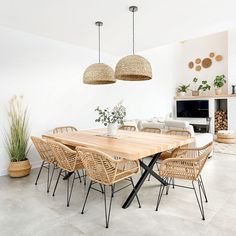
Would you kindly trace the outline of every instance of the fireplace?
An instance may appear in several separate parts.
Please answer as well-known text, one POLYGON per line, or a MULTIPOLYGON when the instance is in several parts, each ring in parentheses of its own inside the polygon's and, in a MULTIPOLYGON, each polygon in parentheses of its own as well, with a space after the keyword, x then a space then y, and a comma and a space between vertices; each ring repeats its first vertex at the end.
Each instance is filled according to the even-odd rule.
POLYGON ((228 124, 227 103, 227 99, 215 99, 215 133, 216 133, 220 130, 228 130, 228 124))

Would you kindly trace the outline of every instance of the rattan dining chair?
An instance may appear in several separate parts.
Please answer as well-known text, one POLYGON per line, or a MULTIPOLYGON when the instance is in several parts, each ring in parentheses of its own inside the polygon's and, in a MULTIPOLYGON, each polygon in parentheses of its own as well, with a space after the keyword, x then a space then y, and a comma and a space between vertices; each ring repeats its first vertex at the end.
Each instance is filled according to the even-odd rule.
POLYGON ((151 128, 145 127, 147 128, 144 128, 140 131, 144 132, 157 133, 161 133, 161 129, 157 128, 151 128))
MULTIPOLYGON (((71 126, 60 126, 62 127, 57 127, 53 129, 53 134, 58 134, 72 132, 78 131, 75 127, 71 126)), ((82 168, 81 172, 82 170, 82 174, 81 176, 79 172, 78 171, 78 176, 80 180, 81 183, 81 177, 85 178, 84 179, 84 185, 86 185, 86 174, 82 168)), ((65 177, 65 179, 69 178, 73 173, 74 172, 69 172, 65 177)), ((71 147, 69 148, 73 149, 75 148, 71 147)))
MULTIPOLYGON (((100 151, 94 149, 88 148, 77 147, 76 149, 79 157, 81 159, 84 166, 90 179, 91 179, 90 183, 85 200, 81 213, 83 214, 89 193, 91 189, 93 189, 103 193, 104 198, 105 210, 105 214, 106 228, 108 228, 109 224, 111 210, 112 200, 114 193, 119 191, 124 188, 132 185, 134 192, 135 190, 134 184, 132 176, 136 174, 140 171, 140 166, 138 161, 131 161, 124 159, 115 160, 109 155, 100 151), (126 180, 130 182, 130 183, 123 187, 119 189, 115 190, 115 183, 122 181, 122 180, 126 180), (107 213, 106 192, 106 187, 110 186, 111 193, 108 211, 107 213), (93 187, 95 183, 96 184, 100 185, 101 191, 93 187)), ((136 198, 140 208, 141 206, 138 197, 136 193, 136 198)))
POLYGON ((73 172, 73 177, 72 182, 70 187, 70 178, 67 178, 67 206, 69 207, 71 197, 73 189, 75 179, 79 178, 79 174, 78 171, 84 168, 84 167, 81 160, 75 151, 60 143, 54 141, 48 140, 47 141, 47 142, 51 148, 56 159, 57 163, 57 164, 60 169, 56 183, 55 188, 54 186, 53 196, 55 196, 55 194, 60 177, 64 174, 68 174, 69 172, 73 172), (77 173, 78 177, 75 177, 77 173))
POLYGON ((38 173, 35 183, 35 185, 37 185, 39 178, 41 174, 42 169, 45 168, 47 169, 47 192, 49 192, 53 176, 55 168, 56 168, 56 160, 53 153, 51 148, 45 140, 41 138, 35 137, 32 136, 31 139, 42 160, 41 166, 38 173), (51 167, 52 165, 52 171, 51 176, 50 178, 50 173, 51 167))
POLYGON ((206 203, 208 201, 204 185, 203 180, 201 176, 201 172, 209 156, 213 149, 213 144, 212 142, 201 148, 179 148, 174 151, 174 158, 170 158, 165 160, 160 164, 160 168, 159 175, 165 179, 168 184, 167 186, 161 185, 158 196, 156 208, 156 212, 158 210, 163 193, 166 186, 166 194, 168 194, 170 185, 173 179, 188 180, 192 182, 192 187, 174 184, 176 185, 174 186, 187 188, 189 189, 193 189, 195 194, 200 211, 203 220, 205 220, 204 208, 203 203, 202 195, 204 196, 206 203), (196 181, 198 185, 198 194, 195 186, 196 181))
POLYGON ((75 127, 71 126, 64 126, 60 127, 57 127, 53 129, 53 134, 64 133, 78 131, 75 127))
POLYGON ((137 130, 135 126, 129 125, 123 125, 118 129, 122 130, 131 131, 136 131, 137 130))
MULTIPOLYGON (((169 130, 164 134, 171 135, 175 135, 182 136, 190 138, 191 137, 191 133, 189 131, 183 130, 169 130)), ((162 153, 160 157, 161 160, 163 160, 171 157, 172 153, 174 149, 171 149, 171 150, 163 152, 162 153)), ((187 148, 188 147, 188 143, 187 145, 182 146, 183 148, 187 148)))

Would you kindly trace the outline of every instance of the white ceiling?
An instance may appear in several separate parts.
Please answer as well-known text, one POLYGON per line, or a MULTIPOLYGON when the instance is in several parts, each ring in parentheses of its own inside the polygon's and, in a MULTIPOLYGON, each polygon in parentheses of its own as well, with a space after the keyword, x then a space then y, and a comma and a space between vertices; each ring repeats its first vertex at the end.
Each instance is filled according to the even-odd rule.
POLYGON ((231 28, 236 28, 236 13, 235 15, 236 4, 236 0, 148 0, 138 0, 134 1, 130 0, 0 0, 0 25, 18 30, 35 34, 53 39, 67 42, 94 49, 97 49, 97 28, 94 24, 95 21, 100 20, 104 22, 102 29, 102 50, 115 55, 123 55, 131 52, 132 45, 131 22, 132 15, 128 10, 129 5, 136 5, 140 8, 136 15, 136 50, 141 51, 177 41, 181 41, 208 34, 222 31, 231 28))

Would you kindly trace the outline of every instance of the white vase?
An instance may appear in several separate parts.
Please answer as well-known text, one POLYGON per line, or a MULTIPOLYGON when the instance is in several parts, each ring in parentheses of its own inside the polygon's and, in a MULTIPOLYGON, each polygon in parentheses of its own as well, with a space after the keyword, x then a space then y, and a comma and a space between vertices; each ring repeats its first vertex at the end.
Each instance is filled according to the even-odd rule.
POLYGON ((186 92, 179 92, 180 97, 181 96, 185 96, 186 94, 186 92))
POLYGON ((220 88, 219 88, 215 89, 216 96, 217 95, 221 95, 222 93, 222 89, 220 88))
POLYGON ((118 126, 117 128, 117 123, 109 123, 107 127, 107 135, 110 136, 114 137, 117 136, 118 126))

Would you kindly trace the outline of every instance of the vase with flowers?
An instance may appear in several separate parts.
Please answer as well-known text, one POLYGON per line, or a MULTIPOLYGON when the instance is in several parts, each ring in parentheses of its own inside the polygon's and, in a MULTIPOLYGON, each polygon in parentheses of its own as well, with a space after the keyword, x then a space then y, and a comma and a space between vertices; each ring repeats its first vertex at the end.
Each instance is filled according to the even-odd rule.
POLYGON ((124 119, 126 115, 126 109, 122 104, 122 102, 119 102, 113 109, 109 108, 101 109, 99 106, 94 110, 97 111, 99 116, 95 121, 95 122, 99 122, 103 124, 105 125, 103 126, 107 126, 107 136, 109 136, 113 137, 117 136, 118 124, 124 125, 124 119))

